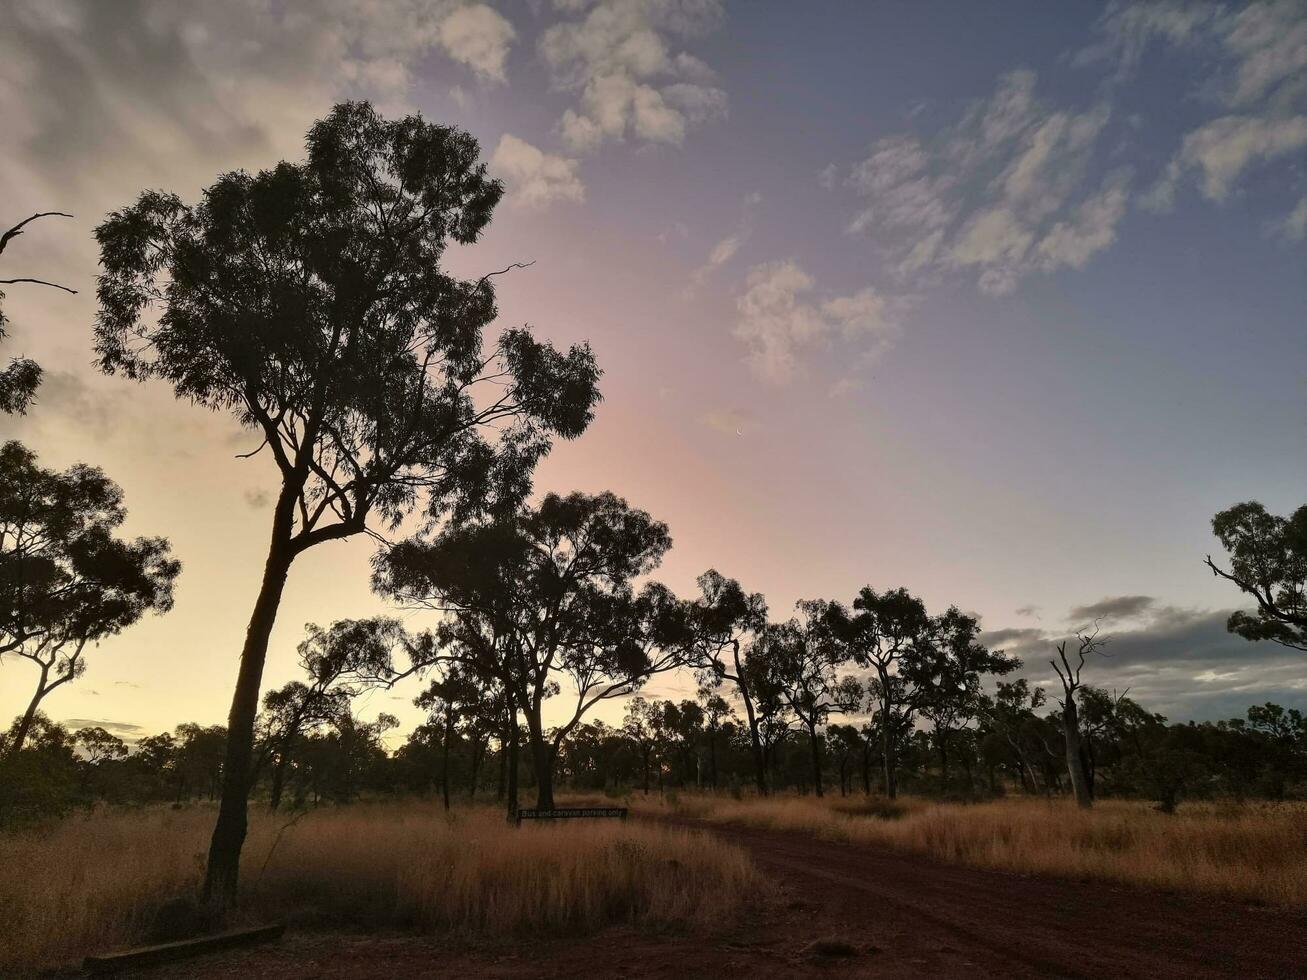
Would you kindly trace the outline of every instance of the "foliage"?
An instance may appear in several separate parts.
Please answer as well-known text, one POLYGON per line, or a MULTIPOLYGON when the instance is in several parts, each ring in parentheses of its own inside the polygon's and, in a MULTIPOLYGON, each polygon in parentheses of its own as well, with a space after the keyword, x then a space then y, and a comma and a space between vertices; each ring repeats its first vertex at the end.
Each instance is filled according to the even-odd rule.
POLYGON ((1269 514, 1259 502, 1251 501, 1239 504, 1217 514, 1212 521, 1212 530, 1231 557, 1229 572, 1219 568, 1209 556, 1206 562, 1215 575, 1229 580, 1258 603, 1254 615, 1239 610, 1230 616, 1227 627, 1232 632, 1252 641, 1269 640, 1307 653, 1307 505, 1303 505, 1287 518, 1269 514))

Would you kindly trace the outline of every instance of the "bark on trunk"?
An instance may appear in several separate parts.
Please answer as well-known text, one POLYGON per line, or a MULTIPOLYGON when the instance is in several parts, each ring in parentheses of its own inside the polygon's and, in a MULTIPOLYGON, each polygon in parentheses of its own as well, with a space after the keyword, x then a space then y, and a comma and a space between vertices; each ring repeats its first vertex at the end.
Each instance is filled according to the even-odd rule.
POLYGON ((808 725, 809 731, 813 770, 815 795, 823 798, 822 767, 821 753, 815 725, 808 725))
POLYGON ((204 899, 217 910, 225 910, 234 904, 237 893, 240 857, 247 829, 247 811, 253 751, 254 733, 262 675, 270 636, 293 557, 288 530, 293 499, 283 494, 274 523, 274 534, 260 590, 248 627, 229 716, 219 813, 210 846, 204 888, 204 899))
POLYGON ((1067 695, 1063 715, 1063 724, 1068 774, 1078 806, 1089 809, 1092 805, 1092 800, 1082 758, 1078 722, 1078 711, 1073 695, 1067 695))
POLYGON ((736 681, 744 704, 749 728, 754 759, 756 783, 759 796, 768 796, 767 769, 767 759, 762 747, 757 718, 748 685, 744 678, 740 656, 739 641, 734 641, 733 648, 736 681))
POLYGON ((887 797, 891 799, 897 798, 896 768, 893 756, 893 743, 890 726, 887 722, 882 721, 882 754, 884 789, 887 797))

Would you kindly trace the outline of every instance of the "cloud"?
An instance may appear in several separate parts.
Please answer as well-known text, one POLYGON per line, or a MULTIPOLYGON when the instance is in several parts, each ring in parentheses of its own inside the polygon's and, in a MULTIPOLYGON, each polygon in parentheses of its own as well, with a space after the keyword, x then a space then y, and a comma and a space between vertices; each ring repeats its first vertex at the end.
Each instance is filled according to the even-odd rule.
POLYGON ((850 234, 869 236, 890 255, 900 276, 934 275, 951 270, 971 271, 982 291, 993 294, 1009 293, 1028 274, 1083 267, 1094 254, 1111 244, 1126 207, 1129 172, 1118 171, 1096 189, 1086 179, 1111 112, 1104 102, 1080 112, 1052 108, 1036 96, 1036 74, 1022 69, 1000 77, 992 95, 971 105, 956 124, 944 127, 928 139, 906 133, 884 137, 873 144, 869 156, 849 168, 845 183, 862 202, 846 227, 850 234))
MULTIPOLYGON (((1225 624, 1232 610, 1188 609, 1162 605, 1146 595, 1113 597, 1072 609, 1072 614, 1115 608, 1133 616, 1133 625, 1126 629, 1104 629, 1105 653, 1086 662, 1084 681, 1093 686, 1120 692, 1128 690, 1131 697, 1150 710, 1159 711, 1174 720, 1225 718, 1243 715, 1249 705, 1269 701, 1307 708, 1307 677, 1303 676, 1301 655, 1272 643, 1252 643, 1228 632, 1225 624)), ((1047 663, 1054 644, 1064 638, 1060 632, 1014 628, 982 633, 981 642, 1024 659, 1023 675, 1042 685, 1056 687, 1057 680, 1047 663)))
POLYGON ((788 383, 799 371, 799 357, 808 349, 828 345, 834 339, 871 341, 863 350, 864 360, 890 344, 900 331, 889 300, 870 287, 848 296, 837 296, 818 302, 810 298, 817 284, 793 259, 752 266, 746 276, 745 290, 737 299, 738 318, 733 334, 749 348, 749 363, 757 377, 776 384, 788 383))
POLYGON ((272 496, 267 490, 261 489, 246 489, 242 495, 245 502, 251 509, 261 509, 267 507, 271 502, 272 496))
POLYGON ((642 143, 681 144, 690 128, 726 114, 727 94, 713 84, 712 69, 686 51, 673 52, 673 42, 697 38, 718 28, 724 17, 724 5, 718 0, 555 0, 555 8, 565 14, 580 14, 579 20, 567 20, 545 29, 538 43, 539 50, 557 88, 577 94, 577 106, 566 109, 559 124, 564 139, 575 152, 591 152, 606 142, 632 138, 642 143))
POLYGON ((703 416, 702 421, 711 429, 723 435, 740 436, 754 427, 756 422, 756 417, 746 410, 734 407, 728 407, 711 411, 703 416))
POLYGON ((480 77, 487 80, 502 83, 506 81, 504 68, 508 53, 516 33, 511 23, 491 7, 480 3, 459 7, 441 21, 438 30, 438 38, 441 47, 452 59, 469 67, 480 77))
POLYGON ((524 140, 510 134, 504 134, 492 155, 489 163, 490 171, 505 179, 508 187, 507 202, 509 206, 527 209, 542 209, 557 201, 580 203, 585 200, 585 187, 577 172, 578 160, 547 153, 524 140))
POLYGON ((1155 41, 1176 45, 1188 45, 1199 40, 1205 29, 1223 13, 1217 4, 1188 0, 1154 0, 1144 3, 1113 0, 1099 19, 1095 29, 1101 39, 1074 55, 1073 63, 1082 66, 1108 60, 1116 65, 1118 79, 1125 78, 1134 72, 1148 47, 1155 41))
POLYGON ((1152 609, 1156 602, 1154 597, 1143 595, 1121 595, 1123 596, 1106 597, 1096 602, 1072 608, 1068 614, 1068 619, 1075 622, 1090 622, 1100 620, 1112 620, 1133 618, 1152 609))
POLYGON ((16 0, 5 5, 0 40, 0 116, 6 120, 6 152, 0 164, 0 185, 7 200, 58 201, 62 209, 91 216, 122 204, 144 186, 164 186, 189 195, 224 169, 262 165, 301 154, 304 129, 342 97, 370 97, 387 113, 407 108, 416 65, 442 53, 482 74, 495 71, 495 47, 484 44, 489 18, 457 0, 393 0, 382 5, 355 0, 229 0, 220 4, 193 0, 125 0, 121 2, 16 0))
POLYGON ((1254 163, 1272 160, 1307 147, 1307 115, 1284 118, 1232 115, 1213 120, 1186 135, 1180 150, 1150 194, 1156 202, 1165 207, 1173 200, 1175 186, 1187 173, 1196 172, 1201 176, 1201 189, 1204 197, 1217 202, 1224 201, 1243 171, 1254 163))
POLYGON ((1042 607, 1035 605, 1026 605, 1016 609, 1015 614, 1019 616, 1038 618, 1038 613, 1042 607))
POLYGON ((1287 241, 1301 241, 1307 238, 1307 196, 1303 196, 1297 203, 1293 210, 1280 222, 1274 227, 1287 241))
POLYGON ((137 739, 145 731, 140 725, 110 721, 80 718, 67 718, 60 723, 70 730, 98 727, 112 733, 123 737, 127 740, 137 739))
POLYGON ((711 274, 734 258, 753 233, 753 215, 762 199, 760 194, 755 192, 746 196, 742 205, 742 214, 737 228, 730 234, 718 241, 710 251, 704 263, 691 274, 691 286, 701 285, 711 274))

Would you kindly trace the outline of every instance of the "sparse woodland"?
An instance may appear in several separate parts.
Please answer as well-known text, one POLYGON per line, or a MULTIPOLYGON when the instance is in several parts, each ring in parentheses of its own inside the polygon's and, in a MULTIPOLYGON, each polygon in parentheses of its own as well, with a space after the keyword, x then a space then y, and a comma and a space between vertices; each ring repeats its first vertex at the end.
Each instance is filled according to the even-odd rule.
MULTIPOLYGON (((249 465, 277 471, 268 551, 225 727, 190 723, 128 743, 100 727, 72 731, 55 721, 59 688, 96 669, 97 642, 169 608, 182 565, 163 537, 121 538, 126 502, 108 475, 86 466, 54 473, 16 441, 0 448, 0 677, 34 690, 31 706, 0 738, 0 864, 37 860, 50 870, 45 893, 0 885, 0 904, 24 921, 0 959, 1 972, 145 934, 161 901, 200 894, 211 913, 297 907, 307 894, 342 896, 334 915, 365 907, 377 922, 469 931, 598 926, 617 920, 690 926, 758 890, 746 857, 682 832, 646 826, 513 830, 503 816, 579 796, 634 799, 637 809, 824 833, 1000 867, 1108 877, 1302 903, 1307 896, 1270 874, 1230 883, 1222 864, 1204 880, 1139 865, 1138 854, 1225 836, 1245 864, 1272 851, 1300 863, 1307 780, 1307 720, 1299 710, 1265 703, 1223 722, 1173 722, 1094 679, 1112 637, 1092 623, 1046 650, 1058 687, 1037 687, 1019 674, 1033 666, 982 644, 980 623, 956 606, 932 610, 881 568, 840 596, 779 608, 714 569, 699 577, 697 595, 679 596, 654 579, 673 536, 659 519, 612 493, 534 493, 532 471, 556 440, 581 438, 599 405, 601 369, 585 344, 563 351, 521 329, 490 338, 497 272, 464 282, 442 271, 446 247, 475 243, 503 193, 471 135, 413 117, 386 121, 367 104, 345 103, 312 128, 305 162, 220 176, 196 203, 154 190, 108 216, 96 231, 101 250, 96 355, 103 369, 233 417, 249 432, 249 465), (298 649, 300 677, 270 690, 262 674, 283 588, 306 552, 326 542, 364 534, 379 542, 372 568, 358 567, 395 615, 310 625, 298 649), (392 716, 364 717, 360 695, 382 689, 413 697, 427 721, 405 733, 392 716), (662 701, 644 689, 669 676, 694 682, 696 697, 662 701), (1005 834, 1024 844, 981 854, 977 839, 1005 834), (90 885, 81 873, 107 854, 90 885)), ((1228 627, 1249 641, 1307 650, 1307 505, 1282 518, 1249 501, 1216 515, 1212 526, 1225 554, 1207 562, 1249 606, 1228 627)), ((39 413, 40 367, 20 358, 0 374, 0 406, 39 413)))

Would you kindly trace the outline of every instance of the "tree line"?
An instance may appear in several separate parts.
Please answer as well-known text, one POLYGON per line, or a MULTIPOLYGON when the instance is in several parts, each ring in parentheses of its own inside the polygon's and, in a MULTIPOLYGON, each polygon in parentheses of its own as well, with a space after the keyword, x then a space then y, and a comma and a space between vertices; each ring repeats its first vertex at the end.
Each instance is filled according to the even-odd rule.
MULTIPOLYGON (((759 794, 787 784, 791 751, 804 747, 810 788, 822 793, 829 763, 856 754, 832 717, 869 718, 878 784, 889 797, 915 772, 918 742, 929 739, 945 784, 953 771, 977 772, 976 733, 1002 731, 1030 783, 1049 788, 1049 771, 1027 740, 1040 692, 1004 680, 1020 663, 979 643, 979 622, 953 607, 934 615, 909 591, 863 589, 847 601, 801 601, 788 619, 770 621, 763 597, 710 570, 690 600, 649 579, 672 544, 668 526, 613 493, 532 495, 532 472, 556 440, 580 437, 598 406, 600 370, 587 344, 561 350, 518 327, 485 339, 496 314, 494 280, 509 268, 464 281, 442 267, 447 248, 477 242, 503 193, 470 134, 413 116, 387 121, 366 103, 343 103, 308 131, 305 161, 220 175, 195 202, 149 190, 96 227, 101 263, 94 345, 100 369, 134 380, 163 382, 188 403, 235 417, 278 480, 265 557, 225 729, 186 729, 123 757, 106 731, 63 732, 41 713, 49 694, 83 674, 86 651, 152 612, 167 612, 180 567, 164 538, 121 539, 122 491, 95 467, 50 471, 16 441, 0 453, 0 653, 34 663, 39 677, 31 705, 5 740, 3 784, 12 787, 29 757, 52 771, 56 757, 86 773, 158 771, 157 784, 216 796, 219 809, 205 870, 204 895, 219 912, 234 901, 250 796, 347 799, 434 747, 446 799, 463 765, 470 785, 501 771, 505 806, 516 807, 521 783, 551 807, 557 778, 572 779, 573 754, 600 729, 586 718, 601 702, 633 696, 656 674, 689 669, 709 694, 696 708, 717 734, 709 742, 712 771, 746 773, 759 794), (412 632, 385 617, 312 628, 299 650, 304 679, 265 693, 262 674, 284 587, 299 557, 321 544, 363 534, 378 540, 371 584, 399 607, 430 612, 426 627, 412 632), (431 720, 392 756, 379 740, 393 718, 362 724, 350 707, 361 690, 392 686, 417 676, 431 720), (741 748, 749 765, 730 769, 741 748), (210 760, 203 780, 194 759, 210 760)), ((1252 639, 1304 646, 1307 506, 1284 520, 1248 503, 1219 515, 1213 527, 1232 557, 1230 570, 1210 566, 1257 600, 1257 610, 1230 627, 1252 639)), ((1058 722, 1070 782, 1083 805, 1092 803, 1098 751, 1080 670, 1102 642, 1089 632, 1058 654, 1064 675, 1058 722)), ((35 401, 40 367, 20 357, 0 377, 3 407, 25 412, 35 401)), ((691 724, 696 711, 645 705, 649 731, 691 724)), ((668 749, 622 728, 621 736, 662 777, 668 749)), ((27 222, 5 234, 1 251, 27 222)))

